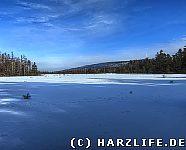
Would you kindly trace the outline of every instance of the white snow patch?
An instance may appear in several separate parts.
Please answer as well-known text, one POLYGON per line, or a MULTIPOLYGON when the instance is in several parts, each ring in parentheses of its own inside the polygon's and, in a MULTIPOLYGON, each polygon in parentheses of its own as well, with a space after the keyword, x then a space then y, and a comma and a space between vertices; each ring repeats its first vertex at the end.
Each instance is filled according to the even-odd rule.
POLYGON ((166 74, 165 76, 162 74, 69 74, 65 75, 55 74, 51 75, 49 74, 45 74, 47 75, 37 76, 29 77, 31 76, 12 77, 0 77, 0 83, 2 84, 6 84, 6 82, 9 84, 17 84, 15 83, 8 83, 11 82, 26 82, 53 83, 72 83, 91 84, 126 84, 137 85, 137 83, 129 83, 125 82, 125 83, 119 81, 115 81, 115 80, 120 79, 120 80, 124 79, 137 80, 141 79, 146 80, 168 80, 166 81, 175 80, 186 80, 186 74, 166 74))
POLYGON ((9 102, 21 101, 19 99, 13 98, 1 98, 0 100, 0 104, 4 105, 9 104, 11 103, 9 102))
POLYGON ((5 109, 0 109, 0 113, 3 113, 12 115, 25 116, 25 113, 23 112, 16 111, 5 109))
POLYGON ((12 98, 1 98, 0 101, 5 102, 9 102, 20 101, 20 99, 12 98))
POLYGON ((7 90, 5 89, 0 89, 0 92, 7 90))
POLYGON ((6 105, 11 103, 8 102, 2 102, 0 101, 1 106, 2 105, 6 105))
POLYGON ((5 96, 12 95, 6 92, 0 92, 0 93, 1 96, 5 96))
MULTIPOLYGON (((7 83, 8 81, 3 81, 3 82, 0 82, 1 85, 6 84, 7 85, 7 84, 16 84, 16 83, 7 83), (4 82, 4 83, 3 83, 4 82)), ((12 81, 12 82, 14 82, 12 81)))

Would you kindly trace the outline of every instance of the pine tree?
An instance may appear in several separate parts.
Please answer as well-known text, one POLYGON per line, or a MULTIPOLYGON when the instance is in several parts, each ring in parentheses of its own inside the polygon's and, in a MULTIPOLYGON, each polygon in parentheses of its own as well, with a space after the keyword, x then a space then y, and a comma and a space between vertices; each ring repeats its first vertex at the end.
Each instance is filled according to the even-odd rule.
POLYGON ((19 57, 15 57, 13 52, 12 51, 11 55, 6 53, 2 53, 2 55, 0 52, 0 75, 3 76, 17 76, 34 75, 38 75, 37 66, 35 62, 33 65, 33 70, 35 71, 32 71, 32 62, 29 60, 23 55, 21 55, 21 60, 19 57))

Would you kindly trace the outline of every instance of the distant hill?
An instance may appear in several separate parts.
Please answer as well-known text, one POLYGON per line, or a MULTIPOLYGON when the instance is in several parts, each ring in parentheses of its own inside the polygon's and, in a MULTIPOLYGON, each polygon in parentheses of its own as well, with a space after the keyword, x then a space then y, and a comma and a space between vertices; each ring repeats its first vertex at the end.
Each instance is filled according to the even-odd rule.
POLYGON ((125 65, 130 62, 128 61, 118 61, 114 62, 108 62, 95 64, 87 65, 75 68, 69 69, 67 70, 72 70, 87 69, 96 69, 109 68, 120 67, 125 65))
POLYGON ((114 70, 112 69, 123 67, 131 61, 117 61, 115 62, 108 62, 95 64, 87 65, 79 67, 68 69, 67 69, 60 71, 55 72, 58 73, 86 73, 84 72, 89 73, 89 72, 93 73, 93 71, 95 71, 101 73, 101 72, 105 73, 104 70, 104 69, 107 70, 105 69, 114 70))

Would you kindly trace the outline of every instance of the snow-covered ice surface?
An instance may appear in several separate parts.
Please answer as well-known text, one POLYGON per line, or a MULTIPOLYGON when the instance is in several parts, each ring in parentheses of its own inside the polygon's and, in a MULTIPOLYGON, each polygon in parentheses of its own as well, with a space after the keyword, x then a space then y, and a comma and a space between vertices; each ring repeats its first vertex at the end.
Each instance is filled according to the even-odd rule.
MULTIPOLYGON (((45 75, 37 77, 0 77, 0 150, 65 150, 70 149, 70 140, 74 137, 88 137, 93 140, 92 149, 98 149, 95 143, 97 138, 148 138, 162 138, 166 141, 170 138, 186 138, 186 74, 174 75, 141 75, 135 74, 131 75, 103 74, 99 75, 45 75), (33 97, 29 100, 23 100, 22 95, 27 93, 28 91, 33 97)), ((158 148, 161 149, 186 149, 179 147, 174 148, 158 148)), ((140 149, 158 149, 156 148, 138 148, 140 149)), ((99 148, 106 150, 111 148, 99 148)), ((116 150, 125 148, 113 148, 116 150)))
POLYGON ((85 75, 87 74, 75 75, 72 74, 62 75, 57 74, 53 75, 46 75, 48 74, 37 77, 39 76, 35 76, 15 77, 6 77, 0 78, 0 84, 5 84, 2 82, 6 82, 6 84, 15 84, 15 82, 36 82, 55 83, 71 83, 90 84, 124 84, 126 83, 121 81, 125 79, 133 80, 140 79, 140 80, 144 79, 155 80, 186 80, 186 74, 169 74, 165 75, 159 74, 91 74, 85 75))

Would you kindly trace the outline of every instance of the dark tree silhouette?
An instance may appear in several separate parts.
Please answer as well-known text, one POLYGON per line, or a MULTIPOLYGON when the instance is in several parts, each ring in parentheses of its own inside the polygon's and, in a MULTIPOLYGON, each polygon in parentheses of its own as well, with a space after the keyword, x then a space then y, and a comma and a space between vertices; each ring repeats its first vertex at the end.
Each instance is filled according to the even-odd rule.
POLYGON ((37 66, 35 62, 33 63, 29 60, 23 55, 21 55, 21 58, 17 57, 15 57, 13 52, 12 51, 11 55, 6 53, 2 53, 2 55, 0 52, 0 76, 19 76, 34 75, 38 75, 37 66))

